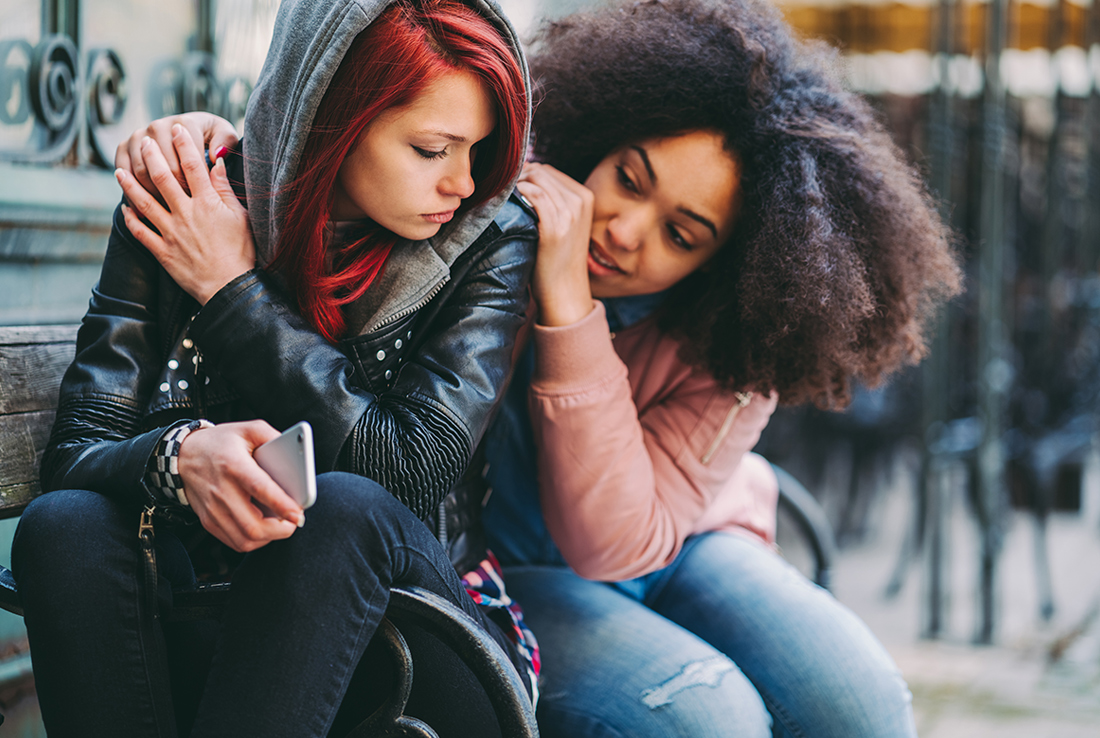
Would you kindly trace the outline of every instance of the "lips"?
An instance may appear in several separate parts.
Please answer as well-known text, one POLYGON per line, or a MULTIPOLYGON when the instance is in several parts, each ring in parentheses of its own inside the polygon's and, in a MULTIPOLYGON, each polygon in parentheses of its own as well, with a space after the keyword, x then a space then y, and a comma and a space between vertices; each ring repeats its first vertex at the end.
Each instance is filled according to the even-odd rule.
POLYGON ((453 210, 439 213, 425 214, 423 217, 430 222, 440 224, 449 222, 454 216, 456 211, 453 210))
POLYGON ((611 259, 595 241, 590 241, 589 255, 592 262, 604 269, 623 274, 627 273, 611 259))

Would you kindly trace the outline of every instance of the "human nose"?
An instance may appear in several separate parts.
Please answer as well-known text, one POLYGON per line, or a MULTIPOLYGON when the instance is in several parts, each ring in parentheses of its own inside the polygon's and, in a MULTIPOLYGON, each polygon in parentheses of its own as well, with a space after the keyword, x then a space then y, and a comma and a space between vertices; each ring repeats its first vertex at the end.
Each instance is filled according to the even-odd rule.
POLYGON ((607 228, 611 245, 616 248, 629 251, 637 250, 643 243, 646 230, 643 214, 637 210, 623 209, 610 218, 607 228))
POLYGON ((454 195, 464 199, 472 195, 476 186, 472 176, 472 161, 468 160, 456 162, 452 169, 448 172, 441 182, 441 188, 445 194, 454 195))

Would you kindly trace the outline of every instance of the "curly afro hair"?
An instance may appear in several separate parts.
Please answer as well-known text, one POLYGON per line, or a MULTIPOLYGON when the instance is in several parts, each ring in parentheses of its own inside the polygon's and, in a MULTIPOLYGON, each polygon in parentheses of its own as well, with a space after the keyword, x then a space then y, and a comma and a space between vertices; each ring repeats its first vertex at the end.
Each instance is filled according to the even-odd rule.
POLYGON ((534 40, 531 67, 540 95, 534 118, 535 156, 582 181, 603 158, 624 145, 700 130, 718 131, 742 166, 742 204, 732 237, 708 264, 673 287, 661 316, 663 328, 683 337, 684 359, 711 372, 724 386, 777 392, 786 405, 810 401, 823 408, 845 407, 853 378, 873 387, 902 365, 916 362, 926 353, 926 325, 940 303, 960 291, 961 276, 952 237, 915 169, 908 164, 866 101, 840 85, 836 53, 824 45, 799 41, 773 6, 754 0, 637 0, 570 16, 544 26, 534 40))

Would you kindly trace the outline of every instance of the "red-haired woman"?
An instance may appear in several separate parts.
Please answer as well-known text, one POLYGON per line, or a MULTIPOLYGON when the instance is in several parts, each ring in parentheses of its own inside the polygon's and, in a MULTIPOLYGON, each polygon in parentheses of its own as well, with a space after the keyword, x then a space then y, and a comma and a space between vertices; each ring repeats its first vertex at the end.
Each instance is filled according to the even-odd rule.
MULTIPOLYGON (((118 175, 129 204, 117 210, 101 276, 79 334, 76 356, 62 383, 58 415, 42 465, 43 494, 22 517, 13 550, 44 721, 51 736, 324 736, 345 717, 338 708, 359 665, 396 584, 423 586, 450 599, 490 632, 533 690, 532 655, 520 624, 486 616, 483 607, 511 614, 504 593, 468 593, 456 572, 479 571, 470 584, 485 580, 486 551, 460 483, 507 375, 537 238, 529 213, 507 198, 522 161, 529 111, 525 63, 508 22, 493 5, 475 0, 282 2, 270 54, 249 107, 240 151, 217 152, 210 172, 185 128, 172 127, 172 151, 186 175, 186 192, 152 141, 143 146, 148 174, 164 201, 159 205, 132 176, 118 175), (254 462, 252 450, 299 420, 310 421, 316 441, 317 501, 307 514, 254 462), (223 621, 185 629, 158 619, 159 607, 200 577, 232 575, 233 588, 223 621)), ((493 733, 480 706, 488 704, 442 654, 416 673, 432 678, 421 716, 465 735, 493 733)))

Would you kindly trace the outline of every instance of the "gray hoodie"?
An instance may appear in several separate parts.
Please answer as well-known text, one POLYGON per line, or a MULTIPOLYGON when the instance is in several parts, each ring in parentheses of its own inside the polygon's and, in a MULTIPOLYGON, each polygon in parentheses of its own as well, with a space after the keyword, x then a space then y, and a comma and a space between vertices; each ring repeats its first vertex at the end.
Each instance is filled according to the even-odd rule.
MULTIPOLYGON (((250 101, 244 124, 246 190, 250 193, 249 210, 260 265, 270 263, 281 224, 279 214, 286 212, 286 186, 295 178, 310 126, 320 102, 336 70, 355 37, 375 20, 392 0, 283 0, 280 6, 269 51, 250 101)), ((488 226, 509 196, 508 190, 448 223, 431 240, 397 243, 382 274, 358 305, 350 307, 349 318, 366 334, 391 317, 423 303, 448 277, 449 269, 460 255, 488 226)), ((526 63, 514 28, 495 2, 488 0, 467 0, 467 4, 486 17, 512 46, 524 76, 530 112, 530 88, 526 63)))

